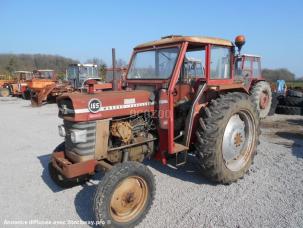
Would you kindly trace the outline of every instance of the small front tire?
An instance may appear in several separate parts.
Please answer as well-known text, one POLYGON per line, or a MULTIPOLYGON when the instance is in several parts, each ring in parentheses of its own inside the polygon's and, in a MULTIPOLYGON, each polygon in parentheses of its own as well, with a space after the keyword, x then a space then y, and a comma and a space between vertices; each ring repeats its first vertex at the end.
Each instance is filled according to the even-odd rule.
POLYGON ((95 194, 93 207, 96 221, 97 224, 104 227, 133 227, 143 220, 150 208, 154 199, 155 191, 155 183, 153 175, 147 167, 140 163, 132 161, 124 162, 116 165, 109 171, 108 171, 100 182, 98 186, 95 194))

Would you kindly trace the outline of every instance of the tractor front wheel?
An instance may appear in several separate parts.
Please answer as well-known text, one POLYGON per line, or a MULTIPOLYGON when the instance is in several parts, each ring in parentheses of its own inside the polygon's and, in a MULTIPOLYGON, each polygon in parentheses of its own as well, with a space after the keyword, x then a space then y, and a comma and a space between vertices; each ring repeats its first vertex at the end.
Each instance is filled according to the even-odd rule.
POLYGON ((261 82, 258 82, 252 87, 251 92, 251 96, 253 100, 253 102, 257 105, 257 109, 259 112, 259 117, 261 118, 265 118, 268 114, 270 110, 272 101, 272 93, 271 88, 268 82, 264 81, 259 81, 261 82))
POLYGON ((10 92, 8 88, 0 88, 0 97, 8 97, 10 94, 10 92))
POLYGON ((217 99, 212 101, 209 106, 201 110, 201 115, 196 135, 197 136, 196 151, 204 175, 215 182, 224 183, 230 183, 235 181, 244 176, 252 163, 258 142, 258 137, 260 132, 259 127, 259 118, 255 105, 247 94, 235 92, 222 95, 217 99))
POLYGON ((94 211, 96 223, 104 227, 132 227, 139 223, 144 218, 151 206, 155 195, 155 183, 153 175, 149 169, 141 163, 130 161, 115 165, 111 170, 107 172, 99 184, 96 191, 94 201, 94 211))

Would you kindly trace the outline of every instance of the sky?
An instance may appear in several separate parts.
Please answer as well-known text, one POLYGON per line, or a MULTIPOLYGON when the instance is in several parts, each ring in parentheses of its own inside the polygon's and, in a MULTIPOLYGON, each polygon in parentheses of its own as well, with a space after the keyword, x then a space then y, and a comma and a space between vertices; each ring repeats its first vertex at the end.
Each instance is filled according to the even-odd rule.
POLYGON ((246 36, 246 44, 242 49, 242 53, 257 54, 262 56, 262 67, 271 69, 280 68, 287 68, 298 77, 303 77, 303 0, 275 1, 271 0, 265 1, 228 1, 218 0, 214 1, 192 0, 181 1, 177 0, 130 0, 126 1, 110 0, 81 0, 0 0, 0 53, 32 53, 55 54, 76 59, 82 62, 94 57, 102 58, 107 64, 111 64, 111 48, 116 47, 116 58, 121 58, 128 62, 132 52, 132 48, 138 44, 157 39, 163 36, 172 34, 183 35, 201 35, 217 37, 232 40, 240 33, 246 36))

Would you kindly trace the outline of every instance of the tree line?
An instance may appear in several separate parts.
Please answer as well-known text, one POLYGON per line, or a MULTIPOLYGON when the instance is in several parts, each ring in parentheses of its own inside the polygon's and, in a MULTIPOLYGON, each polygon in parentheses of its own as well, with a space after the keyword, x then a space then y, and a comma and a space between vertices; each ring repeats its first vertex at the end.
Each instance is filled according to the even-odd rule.
POLYGON ((56 55, 34 54, 0 54, 0 74, 11 74, 15 71, 21 70, 26 71, 32 71, 36 69, 51 69, 55 70, 59 74, 65 74, 65 71, 68 65, 74 63, 79 63, 79 61, 74 59, 64 57, 56 55))
POLYGON ((279 69, 263 69, 262 72, 262 76, 268 81, 272 82, 276 82, 278 80, 282 79, 286 81, 292 81, 296 80, 295 75, 295 74, 289 71, 289 70, 285 68, 281 68, 279 69))
MULTIPOLYGON (((57 55, 35 54, 0 54, 0 75, 12 75, 14 71, 20 71, 18 70, 27 71, 32 71, 38 69, 50 69, 55 70, 59 77, 64 77, 67 68, 69 64, 79 63, 79 61, 71 58, 67 58, 62 56, 57 55)), ((99 68, 99 72, 101 77, 105 77, 105 70, 107 66, 104 60, 94 57, 96 58, 89 59, 84 63, 90 63, 97 64, 99 68)), ((116 59, 116 67, 125 67, 127 64, 123 59, 116 59)))

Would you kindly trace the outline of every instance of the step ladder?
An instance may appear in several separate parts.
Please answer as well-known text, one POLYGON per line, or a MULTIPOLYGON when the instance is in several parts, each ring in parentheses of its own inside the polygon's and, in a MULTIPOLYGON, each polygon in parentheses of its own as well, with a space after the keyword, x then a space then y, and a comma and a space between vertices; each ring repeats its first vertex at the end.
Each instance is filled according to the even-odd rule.
POLYGON ((178 143, 174 143, 174 149, 173 153, 177 156, 175 157, 176 159, 176 164, 175 162, 176 167, 186 164, 187 160, 187 155, 189 148, 183 145, 178 143), (183 158, 180 157, 184 156, 183 157, 183 158))

